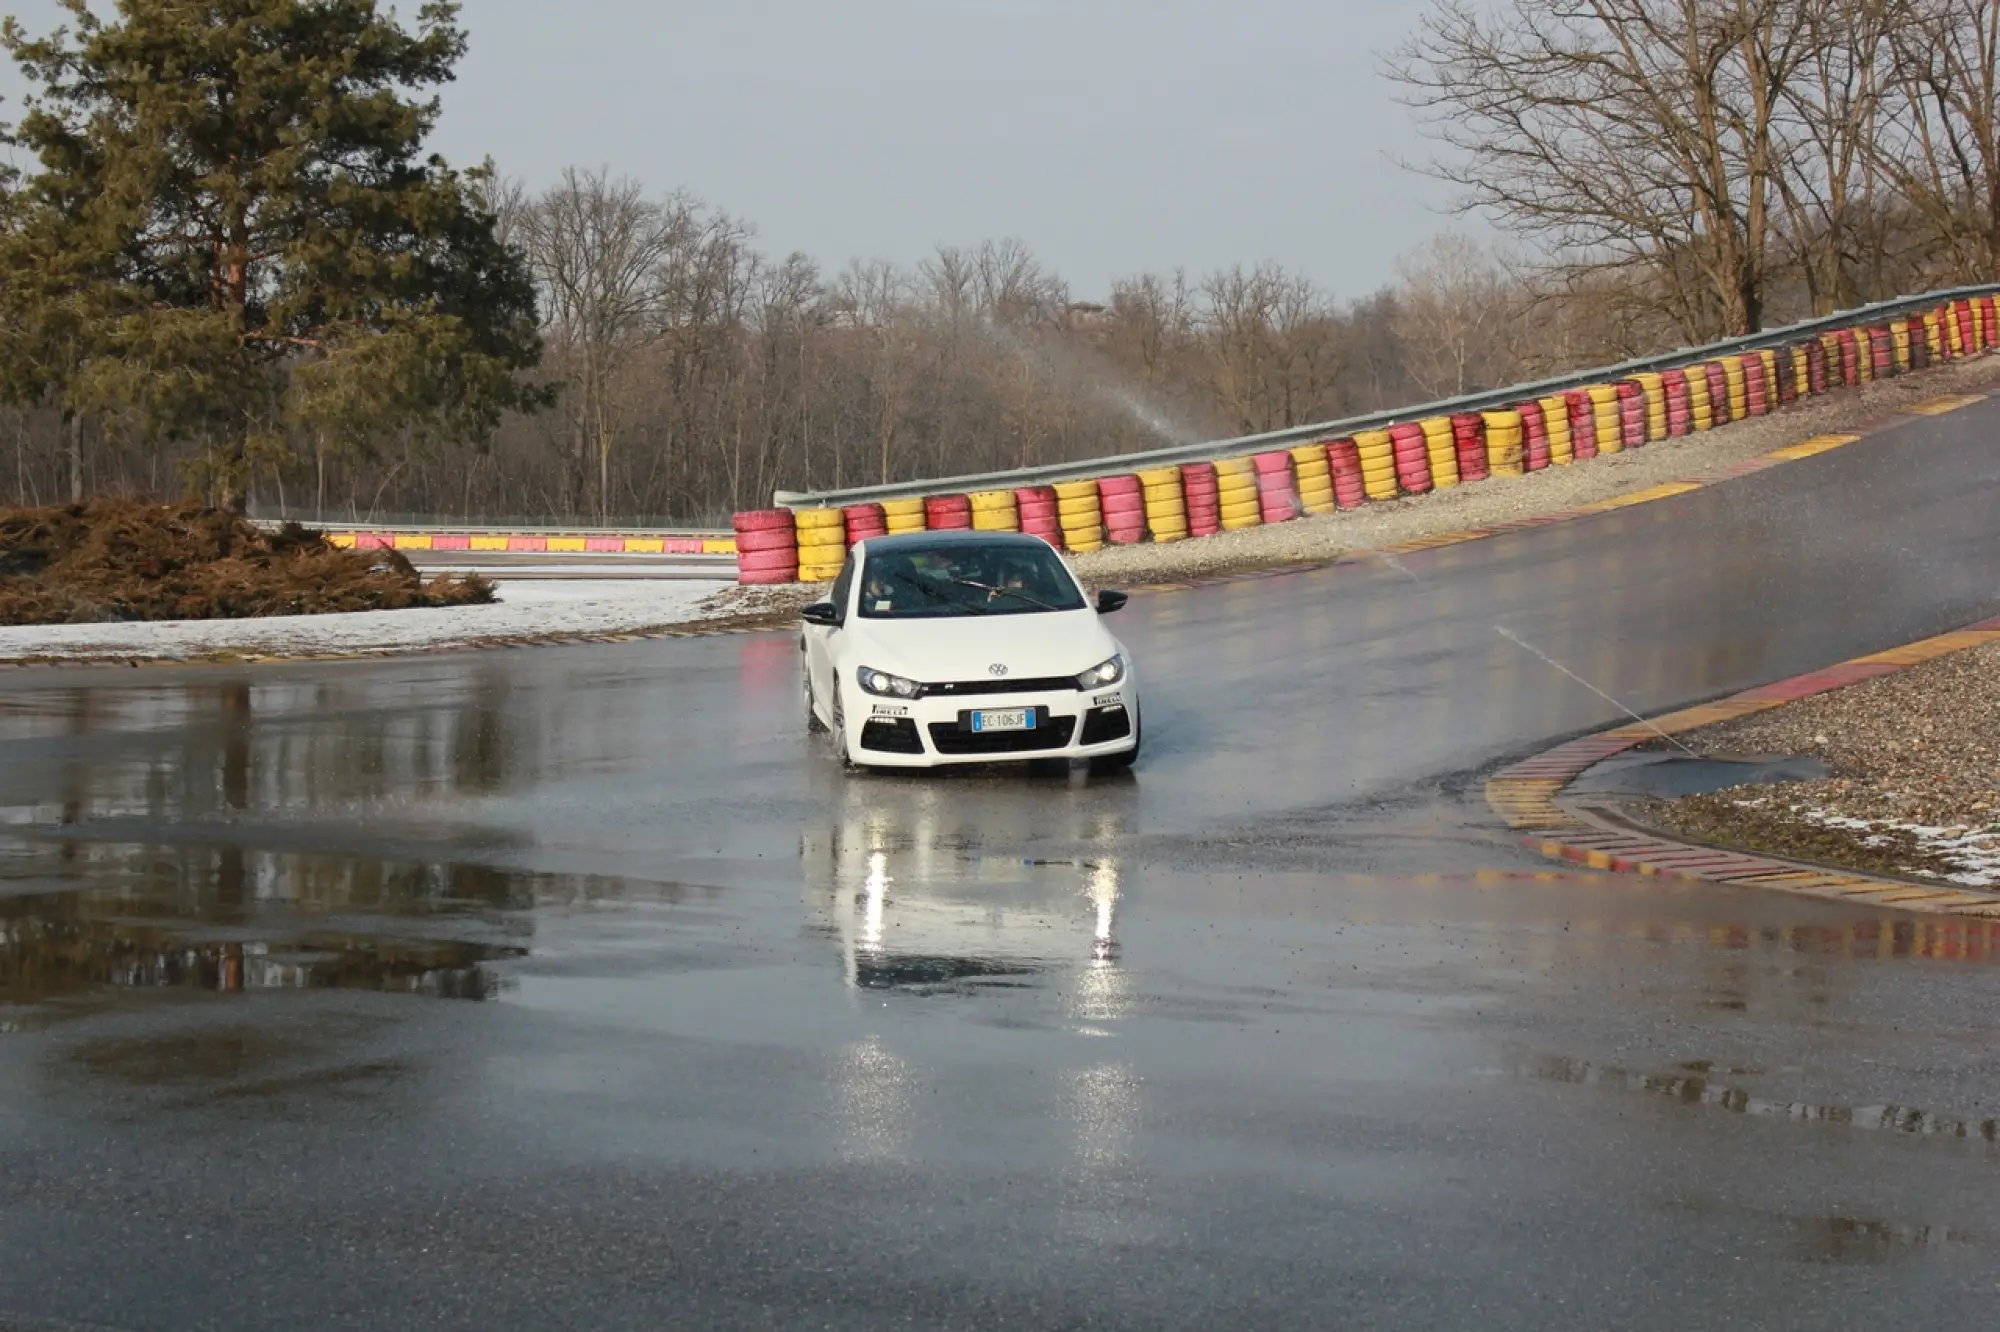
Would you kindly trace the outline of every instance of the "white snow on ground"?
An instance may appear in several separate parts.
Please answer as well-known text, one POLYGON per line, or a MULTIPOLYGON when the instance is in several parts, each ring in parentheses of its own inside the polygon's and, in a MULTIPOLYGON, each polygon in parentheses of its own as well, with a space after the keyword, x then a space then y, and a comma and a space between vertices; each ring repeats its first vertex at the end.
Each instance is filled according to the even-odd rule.
POLYGON ((289 656, 433 649, 489 640, 631 632, 702 619, 701 602, 732 583, 651 579, 571 581, 527 579, 501 583, 496 605, 227 620, 0 627, 0 662, 90 658, 185 659, 220 654, 289 656))
MULTIPOLYGON (((1870 821, 1844 816, 1813 805, 1789 805, 1789 812, 1822 826, 1865 834, 1862 840, 1875 847, 1892 845, 1885 833, 1900 833, 1909 836, 1920 850, 1933 854, 1954 866, 1954 872, 1936 877, 1961 886, 1980 888, 2000 888, 2000 821, 1983 826, 1935 827, 1919 823, 1888 820, 1870 821)), ((1747 808, 1760 808, 1764 802, 1749 800, 1737 802, 1747 808)))
MULTIPOLYGON (((1799 810, 1805 817, 1826 826, 1864 833, 1900 832, 1909 835, 1920 849, 1940 857, 1956 867, 1954 872, 1943 877, 1954 883, 1972 887, 2000 887, 2000 824, 1979 828, 1962 827, 1944 828, 1898 821, 1878 821, 1873 823, 1809 807, 1799 810)), ((1887 844, 1880 835, 1863 838, 1875 846, 1887 844)))

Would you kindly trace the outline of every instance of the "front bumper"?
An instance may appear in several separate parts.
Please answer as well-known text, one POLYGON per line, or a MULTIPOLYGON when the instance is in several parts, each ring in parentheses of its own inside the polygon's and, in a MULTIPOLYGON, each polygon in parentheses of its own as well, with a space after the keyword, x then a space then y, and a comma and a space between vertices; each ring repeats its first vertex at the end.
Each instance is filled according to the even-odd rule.
POLYGON ((853 690, 846 720, 848 753, 854 762, 871 767, 924 768, 952 765, 1091 758, 1128 752, 1138 741, 1138 699, 1130 675, 1118 685, 1085 693, 1077 690, 901 700, 881 699, 853 690), (980 734, 967 731, 961 722, 965 712, 1033 708, 1039 725, 1031 731, 980 734))

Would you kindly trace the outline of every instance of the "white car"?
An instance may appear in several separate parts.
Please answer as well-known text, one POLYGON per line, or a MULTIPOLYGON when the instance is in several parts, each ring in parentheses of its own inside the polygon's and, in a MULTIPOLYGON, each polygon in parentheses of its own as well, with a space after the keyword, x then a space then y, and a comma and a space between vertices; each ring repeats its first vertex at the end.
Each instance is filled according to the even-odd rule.
POLYGON ((1126 603, 1124 593, 1105 591, 1093 603, 1052 546, 1032 535, 964 531, 917 533, 864 540, 852 548, 828 599, 802 611, 808 726, 832 732, 839 755, 848 766, 922 768, 951 764, 1084 759, 1100 774, 1130 767, 1141 750, 1141 714, 1130 655, 1100 620, 1126 603))

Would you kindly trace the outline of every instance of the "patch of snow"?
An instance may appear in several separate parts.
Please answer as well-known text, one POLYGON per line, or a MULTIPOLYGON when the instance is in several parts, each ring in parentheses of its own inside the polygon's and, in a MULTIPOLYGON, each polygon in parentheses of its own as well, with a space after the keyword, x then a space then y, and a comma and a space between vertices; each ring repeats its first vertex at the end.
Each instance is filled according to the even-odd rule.
MULTIPOLYGON (((1888 847, 1896 840, 1885 834, 1902 834, 1911 839, 1919 850, 1935 856, 1954 867, 1953 873, 1932 876, 1966 887, 1983 888, 2000 887, 2000 822, 1977 826, 1940 827, 1896 820, 1865 820, 1839 814, 1822 807, 1804 804, 1789 804, 1785 806, 1792 814, 1822 826, 1862 834, 1860 840, 1871 846, 1888 847)), ((1764 802, 1744 801, 1745 806, 1756 806, 1764 802)))
POLYGON ((702 620, 702 602, 734 583, 690 580, 630 579, 575 582, 526 580, 501 583, 495 605, 223 620, 0 627, 0 662, 72 659, 187 659, 220 654, 290 656, 437 649, 489 640, 631 632, 702 620))

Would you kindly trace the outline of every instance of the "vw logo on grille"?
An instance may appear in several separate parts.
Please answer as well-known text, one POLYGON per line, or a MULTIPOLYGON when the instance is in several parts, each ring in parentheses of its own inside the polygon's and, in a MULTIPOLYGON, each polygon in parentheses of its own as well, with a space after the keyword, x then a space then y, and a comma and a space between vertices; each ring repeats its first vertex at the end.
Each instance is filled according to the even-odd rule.
POLYGON ((997 678, 1009 675, 1009 669, 1005 664, 995 663, 988 668, 991 675, 997 678))

